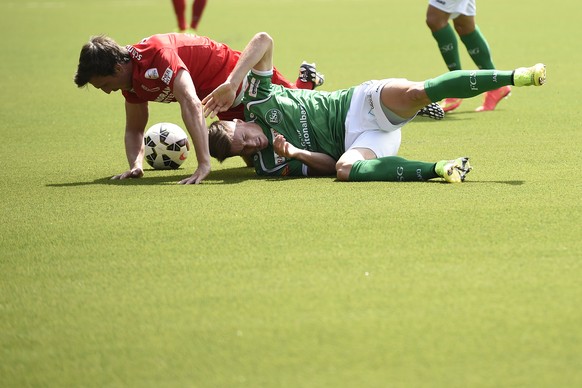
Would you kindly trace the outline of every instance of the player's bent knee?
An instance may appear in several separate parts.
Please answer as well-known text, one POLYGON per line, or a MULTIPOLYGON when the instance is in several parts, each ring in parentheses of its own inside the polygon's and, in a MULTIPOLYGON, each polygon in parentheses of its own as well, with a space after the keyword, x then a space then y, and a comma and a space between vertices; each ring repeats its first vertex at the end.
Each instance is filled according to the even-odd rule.
POLYGON ((348 181, 352 166, 352 163, 349 163, 341 160, 336 163, 336 175, 338 180, 341 181, 348 181))

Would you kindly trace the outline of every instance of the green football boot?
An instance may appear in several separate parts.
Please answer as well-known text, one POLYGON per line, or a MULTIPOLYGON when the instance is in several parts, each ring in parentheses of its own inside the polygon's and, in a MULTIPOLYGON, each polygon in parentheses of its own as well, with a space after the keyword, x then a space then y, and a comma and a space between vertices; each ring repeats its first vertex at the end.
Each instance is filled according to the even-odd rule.
POLYGON ((546 81, 546 67, 543 63, 539 63, 531 67, 525 67, 519 68, 514 71, 514 85, 519 87, 524 86, 539 86, 543 85, 546 81))
POLYGON ((444 160, 437 162, 435 168, 435 172, 446 181, 450 183, 459 183, 464 181, 466 176, 472 169, 469 163, 469 157, 460 157, 454 160, 444 160))

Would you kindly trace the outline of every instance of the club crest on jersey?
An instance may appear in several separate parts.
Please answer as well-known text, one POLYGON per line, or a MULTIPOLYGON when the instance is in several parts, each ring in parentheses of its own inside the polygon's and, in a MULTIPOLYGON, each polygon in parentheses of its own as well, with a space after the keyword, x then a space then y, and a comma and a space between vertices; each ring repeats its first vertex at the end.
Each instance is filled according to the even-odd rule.
POLYGON ((153 79, 151 80, 157 79, 159 78, 159 74, 157 70, 157 68, 149 68, 145 73, 145 78, 148 79, 153 79))
POLYGON ((273 108, 273 109, 268 110, 265 115, 265 119, 267 123, 272 124, 278 124, 282 122, 283 120, 283 116, 281 111, 277 109, 273 108))

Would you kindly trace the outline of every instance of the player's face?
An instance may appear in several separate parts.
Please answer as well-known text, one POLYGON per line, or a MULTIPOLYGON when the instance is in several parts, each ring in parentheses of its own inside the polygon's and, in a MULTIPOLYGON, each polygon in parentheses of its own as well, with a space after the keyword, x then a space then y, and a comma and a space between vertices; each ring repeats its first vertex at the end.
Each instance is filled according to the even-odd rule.
POLYGON ((266 136, 259 125, 252 123, 247 123, 236 119, 233 126, 231 127, 233 131, 232 134, 231 151, 231 155, 250 156, 260 151, 269 145, 268 140, 266 136))
POLYGON ((131 90, 132 86, 130 77, 128 80, 127 74, 119 64, 116 68, 116 71, 114 75, 106 76, 96 76, 92 77, 89 81, 90 84, 108 94, 120 90, 131 90))

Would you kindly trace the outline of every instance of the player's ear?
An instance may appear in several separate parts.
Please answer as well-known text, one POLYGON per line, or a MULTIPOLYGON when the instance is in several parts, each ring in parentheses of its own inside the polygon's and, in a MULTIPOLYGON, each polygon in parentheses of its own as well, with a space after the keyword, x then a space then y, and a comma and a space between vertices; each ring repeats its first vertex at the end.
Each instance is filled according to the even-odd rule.
POLYGON ((116 63, 118 64, 115 64, 114 68, 115 72, 115 76, 116 75, 120 74, 123 70, 123 68, 122 64, 116 63))

